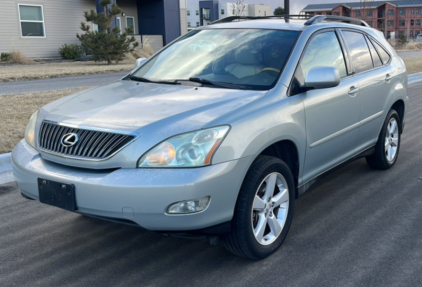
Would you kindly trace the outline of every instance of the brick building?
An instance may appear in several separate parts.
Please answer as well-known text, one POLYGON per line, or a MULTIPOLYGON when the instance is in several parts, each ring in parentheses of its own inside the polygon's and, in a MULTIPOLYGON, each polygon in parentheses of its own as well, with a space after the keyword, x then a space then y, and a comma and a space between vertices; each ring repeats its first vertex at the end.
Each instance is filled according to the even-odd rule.
POLYGON ((365 5, 359 2, 343 3, 311 4, 306 7, 300 12, 304 14, 323 15, 333 15, 346 16, 365 20, 370 26, 383 32, 387 38, 393 37, 397 37, 403 34, 410 39, 414 39, 422 30, 421 22, 422 18, 422 0, 402 0, 400 1, 367 1, 365 5))

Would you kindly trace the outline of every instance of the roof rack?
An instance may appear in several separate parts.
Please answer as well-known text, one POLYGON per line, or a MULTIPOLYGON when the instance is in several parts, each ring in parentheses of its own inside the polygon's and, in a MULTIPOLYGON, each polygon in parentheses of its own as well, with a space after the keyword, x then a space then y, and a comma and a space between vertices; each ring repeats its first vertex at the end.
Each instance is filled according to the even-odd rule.
POLYGON ((347 23, 354 23, 362 26, 369 27, 371 27, 363 20, 362 20, 354 18, 341 16, 329 15, 317 15, 308 20, 305 24, 306 25, 311 25, 321 23, 325 21, 326 20, 337 21, 341 21, 347 23))
POLYGON ((307 20, 313 17, 313 15, 310 15, 304 14, 302 15, 287 15, 267 16, 231 16, 220 19, 215 21, 211 23, 211 25, 216 24, 227 23, 232 22, 243 21, 252 20, 273 19, 285 19, 286 22, 289 22, 289 19, 306 20, 307 20))
POLYGON ((284 19, 288 23, 290 19, 303 20, 307 20, 304 24, 308 26, 311 25, 321 23, 327 20, 332 21, 339 21, 347 23, 352 23, 367 27, 371 27, 363 20, 349 17, 330 15, 319 15, 315 16, 308 14, 304 14, 300 15, 289 15, 267 16, 231 16, 217 20, 211 23, 211 25, 216 24, 228 23, 232 22, 252 20, 273 19, 284 19))

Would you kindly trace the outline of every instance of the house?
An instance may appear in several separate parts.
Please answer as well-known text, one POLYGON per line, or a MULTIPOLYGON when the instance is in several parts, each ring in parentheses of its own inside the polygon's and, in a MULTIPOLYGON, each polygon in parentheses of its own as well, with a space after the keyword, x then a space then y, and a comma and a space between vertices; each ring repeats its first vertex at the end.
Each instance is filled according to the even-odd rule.
POLYGON ((335 15, 352 17, 365 20, 370 26, 383 32, 387 38, 396 38, 401 35, 405 35, 408 39, 415 39, 421 32, 422 28, 421 24, 422 16, 422 0, 402 1, 368 1, 364 4, 360 2, 342 3, 310 4, 300 12, 305 14, 322 15, 335 15))
MULTIPOLYGON (((75 34, 83 33, 80 29, 81 22, 85 22, 84 11, 94 10, 102 13, 102 8, 99 4, 100 0, 1 0, 0 21, 4 23, 0 27, 0 52, 9 52, 13 50, 19 50, 29 57, 36 58, 52 58, 59 57, 58 49, 64 44, 80 43, 75 34)), ((129 26, 133 27, 135 37, 140 43, 147 42, 156 50, 167 44, 187 31, 186 6, 186 0, 113 0, 122 10, 122 14, 116 18, 113 24, 123 29, 129 26)), ((93 30, 99 28, 92 25, 93 30)))
POLYGON ((243 7, 233 2, 228 1, 214 0, 206 0, 202 1, 194 0, 187 0, 187 19, 188 29, 193 27, 197 27, 210 24, 211 22, 230 16, 238 15, 241 16, 272 16, 271 6, 260 4, 244 4, 243 7))

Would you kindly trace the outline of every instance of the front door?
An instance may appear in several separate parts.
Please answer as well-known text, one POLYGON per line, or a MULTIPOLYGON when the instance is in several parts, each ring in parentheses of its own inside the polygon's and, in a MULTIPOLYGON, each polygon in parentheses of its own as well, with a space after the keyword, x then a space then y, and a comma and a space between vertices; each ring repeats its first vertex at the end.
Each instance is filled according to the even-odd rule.
POLYGON ((295 90, 294 86, 297 85, 297 96, 301 96, 305 107, 307 143, 303 182, 307 182, 320 174, 353 156, 358 135, 359 119, 359 88, 357 80, 352 76, 348 75, 343 51, 336 31, 332 30, 322 32, 313 36, 307 46, 301 60, 295 75, 295 79, 292 87, 293 95, 295 90), (312 67, 325 66, 336 67, 340 73, 341 81, 339 86, 327 89, 312 90, 301 92, 300 87, 303 83, 307 73, 312 67))

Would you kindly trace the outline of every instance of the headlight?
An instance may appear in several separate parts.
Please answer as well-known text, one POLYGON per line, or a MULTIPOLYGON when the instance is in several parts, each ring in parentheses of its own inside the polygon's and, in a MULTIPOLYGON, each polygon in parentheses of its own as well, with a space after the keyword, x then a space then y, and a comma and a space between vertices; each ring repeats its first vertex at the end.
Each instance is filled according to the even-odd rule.
POLYGON ((229 126, 221 126, 217 127, 198 131, 175 136, 166 140, 158 145, 141 157, 138 163, 138 167, 196 167, 205 166, 211 164, 212 157, 226 135, 230 129, 229 126))
POLYGON ((33 113, 29 120, 29 122, 26 128, 25 135, 25 139, 29 145, 30 144, 33 147, 35 148, 35 129, 39 111, 38 111, 34 113, 33 113))

